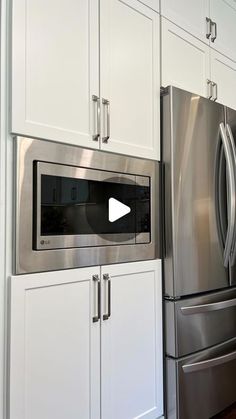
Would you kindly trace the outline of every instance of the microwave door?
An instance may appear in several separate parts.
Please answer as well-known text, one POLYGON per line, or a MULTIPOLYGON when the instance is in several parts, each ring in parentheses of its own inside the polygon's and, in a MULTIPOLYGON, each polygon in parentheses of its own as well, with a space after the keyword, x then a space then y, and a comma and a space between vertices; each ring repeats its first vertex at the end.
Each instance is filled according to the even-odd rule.
POLYGON ((148 177, 118 174, 110 172, 79 168, 40 162, 36 162, 37 203, 35 203, 36 213, 35 217, 36 227, 35 246, 37 250, 66 248, 73 247, 81 247, 102 246, 118 244, 150 243, 150 182, 148 177), (110 204, 111 200, 129 209, 123 216, 117 217, 111 221, 110 214, 110 204))

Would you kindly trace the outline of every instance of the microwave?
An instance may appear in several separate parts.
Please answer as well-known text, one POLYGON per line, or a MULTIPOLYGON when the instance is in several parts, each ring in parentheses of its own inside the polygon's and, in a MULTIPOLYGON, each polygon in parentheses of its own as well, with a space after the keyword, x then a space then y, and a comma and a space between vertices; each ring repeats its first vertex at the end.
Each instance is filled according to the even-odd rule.
POLYGON ((158 162, 136 158, 47 141, 20 137, 14 138, 16 162, 16 189, 15 268, 16 274, 125 262, 157 258, 160 254, 159 200, 160 180, 158 162))

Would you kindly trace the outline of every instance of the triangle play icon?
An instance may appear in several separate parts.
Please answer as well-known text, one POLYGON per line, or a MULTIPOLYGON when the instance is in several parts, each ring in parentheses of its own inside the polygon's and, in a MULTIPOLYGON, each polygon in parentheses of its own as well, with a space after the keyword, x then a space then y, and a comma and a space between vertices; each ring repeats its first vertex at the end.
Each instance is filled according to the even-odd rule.
POLYGON ((114 198, 110 198, 109 201, 109 208, 108 206, 109 212, 109 221, 112 222, 113 222, 121 218, 127 214, 131 212, 131 208, 128 206, 119 201, 114 198))

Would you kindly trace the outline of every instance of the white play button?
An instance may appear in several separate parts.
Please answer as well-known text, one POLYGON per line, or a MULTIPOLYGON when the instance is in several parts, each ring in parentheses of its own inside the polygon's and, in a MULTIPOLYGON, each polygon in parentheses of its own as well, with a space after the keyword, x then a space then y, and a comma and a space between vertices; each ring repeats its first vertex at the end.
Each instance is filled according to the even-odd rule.
POLYGON ((121 218, 127 214, 131 212, 131 208, 128 206, 119 201, 114 198, 110 198, 109 201, 109 221, 112 222, 113 222, 121 218))

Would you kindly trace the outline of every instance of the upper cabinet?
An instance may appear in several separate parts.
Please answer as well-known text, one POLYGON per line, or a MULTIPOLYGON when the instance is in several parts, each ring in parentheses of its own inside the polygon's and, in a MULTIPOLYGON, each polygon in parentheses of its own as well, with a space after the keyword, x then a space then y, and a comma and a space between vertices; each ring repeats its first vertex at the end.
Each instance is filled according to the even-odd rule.
POLYGON ((236 2, 233 0, 210 0, 210 16, 212 20, 216 25, 216 38, 212 44, 211 42, 211 46, 223 54, 224 54, 233 60, 236 60, 236 48, 235 44, 236 36, 236 2))
POLYGON ((209 44, 208 38, 206 36, 206 18, 209 14, 209 4, 208 0, 177 0, 162 0, 161 5, 161 14, 165 17, 201 40, 209 44))
POLYGON ((207 79, 210 79, 209 51, 209 47, 204 43, 200 41, 185 31, 164 18, 162 18, 162 61, 161 83, 164 87, 171 85, 193 92, 206 97, 208 96, 207 79))
POLYGON ((69 6, 66 0, 57 1, 35 0, 13 0, 12 59, 12 133, 64 142, 92 148, 101 148, 109 151, 154 159, 159 159, 159 16, 151 7, 158 6, 158 1, 152 0, 147 1, 148 6, 137 0, 71 0, 69 6))
POLYGON ((236 63, 230 60, 223 55, 218 53, 217 51, 211 50, 211 77, 216 83, 216 93, 217 97, 216 100, 223 104, 228 106, 236 110, 236 96, 234 93, 236 90, 236 63))
POLYGON ((95 128, 92 118, 95 104, 91 95, 99 96, 98 17, 98 0, 71 0, 69 5, 67 0, 49 0, 13 0, 12 33, 12 132, 19 134, 66 142, 89 147, 99 148, 99 141, 92 141, 95 128))
POLYGON ((101 98, 101 125, 102 133, 101 137, 102 147, 105 150, 155 159, 159 159, 159 91, 160 87, 159 74, 159 15, 151 9, 134 0, 101 0, 101 7, 101 98))
POLYGON ((138 0, 142 3, 148 6, 154 10, 158 12, 159 12, 160 5, 159 4, 159 0, 138 0))

